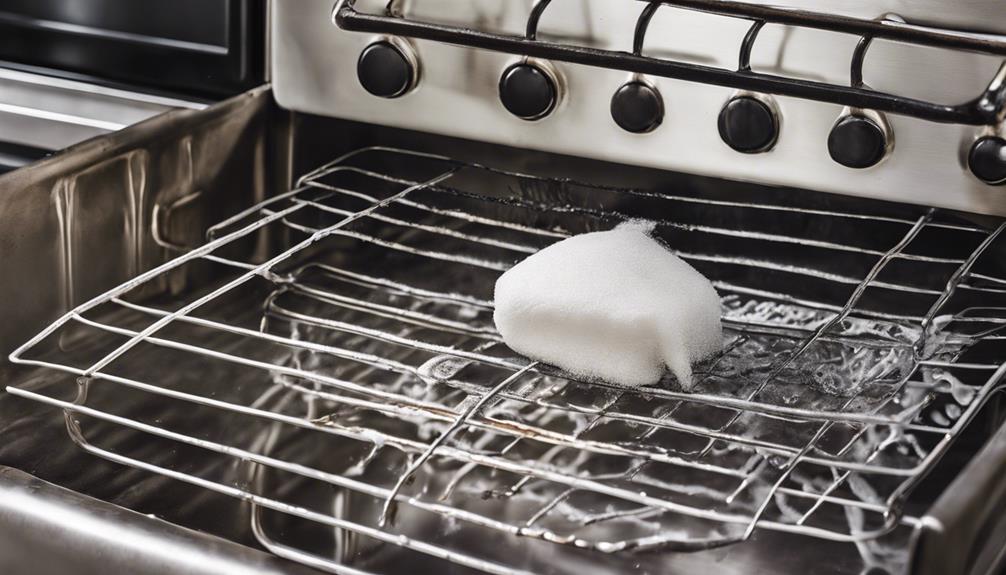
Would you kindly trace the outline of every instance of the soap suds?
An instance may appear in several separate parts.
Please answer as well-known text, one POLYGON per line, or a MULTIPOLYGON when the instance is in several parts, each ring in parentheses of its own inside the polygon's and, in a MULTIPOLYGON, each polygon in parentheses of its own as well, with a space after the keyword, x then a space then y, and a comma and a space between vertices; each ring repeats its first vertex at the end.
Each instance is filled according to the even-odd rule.
POLYGON ((668 367, 686 390, 691 387, 691 364, 719 351, 722 345, 719 298, 710 281, 651 237, 652 225, 629 221, 609 231, 581 234, 556 243, 523 260, 499 278, 495 287, 495 323, 506 344, 518 353, 559 367, 580 378, 597 379, 631 387, 656 384, 668 367))

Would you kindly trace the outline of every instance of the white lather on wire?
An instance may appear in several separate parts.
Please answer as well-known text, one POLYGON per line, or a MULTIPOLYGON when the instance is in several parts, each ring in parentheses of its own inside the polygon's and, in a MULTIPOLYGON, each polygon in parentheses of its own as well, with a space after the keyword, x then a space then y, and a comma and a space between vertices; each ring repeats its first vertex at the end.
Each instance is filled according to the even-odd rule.
POLYGON ((495 324, 507 345, 518 352, 562 368, 582 378, 599 379, 632 387, 657 383, 668 366, 685 389, 691 388, 691 364, 722 349, 719 296, 710 281, 651 237, 652 224, 630 221, 611 230, 574 236, 550 246, 522 261, 500 277, 495 286, 495 324))

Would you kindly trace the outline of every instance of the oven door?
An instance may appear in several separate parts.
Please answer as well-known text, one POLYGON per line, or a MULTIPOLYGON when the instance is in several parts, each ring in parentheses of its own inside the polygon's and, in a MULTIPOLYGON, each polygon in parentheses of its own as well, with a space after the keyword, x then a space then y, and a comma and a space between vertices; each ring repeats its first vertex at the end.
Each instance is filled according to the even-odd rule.
POLYGON ((263 79, 265 44, 265 6, 263 0, 173 0, 162 2, 136 2, 132 0, 1 0, 0 5, 0 60, 3 66, 34 70, 39 69, 71 79, 156 90, 193 97, 217 98, 235 94, 260 84, 263 79))

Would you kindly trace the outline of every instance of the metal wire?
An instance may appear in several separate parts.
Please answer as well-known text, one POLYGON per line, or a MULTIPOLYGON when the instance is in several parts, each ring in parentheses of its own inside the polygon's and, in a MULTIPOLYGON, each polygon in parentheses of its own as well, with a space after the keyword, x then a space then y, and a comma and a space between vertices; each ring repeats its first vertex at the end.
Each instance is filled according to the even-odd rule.
POLYGON ((696 550, 743 541, 759 528, 844 542, 866 541, 918 520, 902 515, 901 503, 914 484, 931 469, 1004 380, 1006 365, 986 359, 1001 357, 1006 308, 997 304, 1006 281, 982 263, 984 254, 999 247, 1003 225, 992 229, 947 220, 934 210, 910 217, 660 194, 537 177, 405 150, 370 148, 348 154, 300 179, 295 188, 210 228, 211 242, 77 307, 16 350, 10 360, 80 376, 78 399, 69 402, 22 387, 7 387, 10 393, 63 409, 72 439, 91 453, 255 503, 255 536, 279 554, 336 572, 337 564, 272 539, 259 522, 261 508, 293 516, 486 572, 513 573, 518 569, 398 533, 389 512, 396 506, 502 533, 607 553, 651 549, 696 550), (666 203, 680 208, 653 214, 658 230, 757 244, 758 256, 680 250, 680 257, 710 268, 724 301, 724 326, 730 339, 720 355, 696 370, 697 393, 683 393, 672 384, 636 389, 580 381, 511 353, 488 322, 492 280, 516 261, 579 230, 606 228, 630 216, 631 201, 666 203), (390 453, 400 454, 391 477, 376 480, 228 440, 199 437, 88 404, 88 388, 114 386, 211 412, 234 414, 277 426, 337 437, 368 449, 362 468, 390 453), (292 474, 379 502, 372 518, 331 517, 246 488, 241 489, 90 444, 77 415, 254 464, 260 471, 292 474), (284 386, 315 406, 303 416, 118 374, 114 368, 141 348, 248 370, 266 382, 281 378, 284 386), (238 274, 193 300, 168 309, 129 298, 140 285, 197 261, 213 262, 238 274), (897 228, 887 244, 846 243, 829 237, 799 238, 784 230, 737 228, 728 222, 761 221, 764 214, 897 228), (716 270, 739 268, 758 274, 782 273, 847 289, 842 302, 775 291, 757 283, 715 277, 716 270), (259 330, 207 311, 253 280, 270 286, 259 330), (306 238, 260 262, 241 261, 224 249, 268 226, 306 238), (115 343, 84 363, 69 361, 45 344, 73 325, 115 343), (181 335, 189 329, 290 350, 290 361, 281 362, 221 349, 181 335), (837 364, 826 376, 845 384, 859 378, 846 395, 801 384, 794 400, 777 396, 789 379, 815 380, 806 369, 837 364), (960 258, 911 250, 921 236, 934 230, 953 235, 975 249, 960 258), (827 259, 798 265, 779 255, 791 249, 845 254, 869 265, 860 273, 829 268, 827 259), (440 166, 443 170, 422 182, 374 169, 364 160, 377 157, 440 166), (925 312, 862 306, 865 295, 877 290, 930 299, 925 312), (942 290, 890 271, 892 264, 953 269, 942 290), (501 178, 521 185, 495 194, 452 185, 461 171, 481 182, 501 178), (130 328, 94 312, 109 307, 147 320, 130 328), (382 264, 358 269, 350 259, 325 257, 338 249, 382 264), (955 294, 987 299, 989 306, 954 309, 955 294), (519 503, 535 509, 520 521, 503 512, 519 503), (973 361, 967 352, 981 343, 998 351, 973 361), (608 512, 588 512, 582 499, 611 503, 608 512), (652 531, 623 535, 617 526, 646 524, 652 531), (853 510, 871 520, 854 526, 845 517, 853 510), (499 505, 471 506, 468 499, 484 500, 489 492, 499 505), (320 357, 342 368, 324 369, 305 359, 320 357), (592 200, 553 191, 580 187, 592 200), (704 220, 674 219, 693 208, 704 220), (745 217, 721 219, 716 215, 731 210, 745 217), (767 316, 743 311, 769 305, 767 316), (682 526, 696 521, 707 527, 690 531, 682 526), (746 363, 754 352, 765 365, 746 363), (666 468, 679 484, 662 478, 666 468))

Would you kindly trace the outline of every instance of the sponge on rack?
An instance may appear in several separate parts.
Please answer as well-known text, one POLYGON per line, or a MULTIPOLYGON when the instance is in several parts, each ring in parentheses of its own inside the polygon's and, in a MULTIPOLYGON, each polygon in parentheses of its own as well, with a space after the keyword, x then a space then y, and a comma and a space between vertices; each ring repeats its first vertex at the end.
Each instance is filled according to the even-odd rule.
POLYGON ((722 344, 719 297, 709 280, 650 236, 653 227, 632 220, 611 230, 578 235, 558 242, 521 261, 498 279, 495 288, 495 325, 508 346, 519 353, 556 366, 580 378, 628 386, 655 385, 668 367, 686 390, 692 386, 691 364, 720 351, 722 344))

